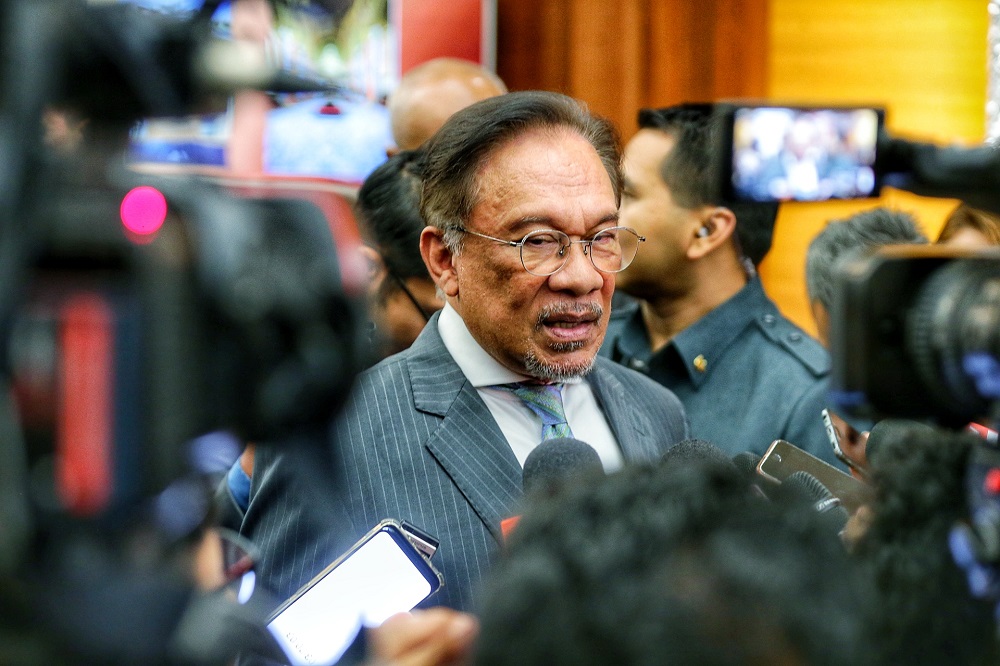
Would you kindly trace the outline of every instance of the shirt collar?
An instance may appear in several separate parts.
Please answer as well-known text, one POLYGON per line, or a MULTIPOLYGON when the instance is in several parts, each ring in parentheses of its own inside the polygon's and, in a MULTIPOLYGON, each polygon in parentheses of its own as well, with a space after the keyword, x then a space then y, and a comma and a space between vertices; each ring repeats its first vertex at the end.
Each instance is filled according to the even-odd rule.
MULTIPOLYGON (((451 305, 446 303, 439 316, 437 323, 439 333, 447 349, 470 383, 477 388, 523 381, 533 378, 512 371, 500 363, 486 351, 472 335, 461 316, 451 305)), ((582 378, 572 378, 562 383, 572 384, 580 382, 582 378)))

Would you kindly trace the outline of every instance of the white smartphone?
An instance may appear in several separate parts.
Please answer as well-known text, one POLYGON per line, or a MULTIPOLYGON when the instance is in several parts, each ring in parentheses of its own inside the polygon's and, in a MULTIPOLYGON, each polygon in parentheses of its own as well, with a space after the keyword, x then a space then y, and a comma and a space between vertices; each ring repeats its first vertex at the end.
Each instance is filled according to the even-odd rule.
POLYGON ((444 584, 441 575, 407 537, 400 523, 386 519, 274 611, 266 625, 293 666, 332 664, 341 658, 362 628, 377 626, 396 613, 408 611, 437 591, 444 584))

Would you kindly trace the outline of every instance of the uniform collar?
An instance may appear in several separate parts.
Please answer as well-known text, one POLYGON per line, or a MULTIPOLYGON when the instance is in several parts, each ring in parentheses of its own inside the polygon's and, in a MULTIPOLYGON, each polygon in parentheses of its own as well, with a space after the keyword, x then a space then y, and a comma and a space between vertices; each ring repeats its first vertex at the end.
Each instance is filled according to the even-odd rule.
MULTIPOLYGON (((759 278, 754 277, 736 294, 675 336, 656 356, 676 352, 693 386, 697 389, 709 377, 726 350, 741 333, 754 322, 763 310, 771 311, 773 306, 764 292, 759 278)), ((653 357, 640 310, 636 308, 617 342, 618 350, 623 359, 628 359, 626 364, 635 369, 646 371, 653 357)))

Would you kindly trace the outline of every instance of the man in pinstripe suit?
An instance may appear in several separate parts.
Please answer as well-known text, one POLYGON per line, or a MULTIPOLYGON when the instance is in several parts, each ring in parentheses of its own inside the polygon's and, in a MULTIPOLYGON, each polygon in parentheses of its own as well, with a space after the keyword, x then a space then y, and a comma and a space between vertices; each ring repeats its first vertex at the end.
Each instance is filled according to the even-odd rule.
POLYGON ((391 357, 364 373, 333 431, 333 471, 319 479, 316 450, 259 450, 243 532, 262 549, 258 572, 264 585, 281 595, 291 594, 382 518, 409 520, 441 540, 434 562, 445 577, 445 588, 428 602, 464 609, 472 608, 475 588, 501 544, 500 522, 514 512, 521 493, 521 467, 526 456, 553 429, 591 443, 609 471, 626 461, 656 458, 688 432, 683 409, 671 392, 635 372, 596 356, 608 322, 615 273, 631 262, 642 239, 617 225, 621 183, 619 148, 613 130, 570 98, 553 93, 519 92, 484 100, 454 115, 428 144, 421 212, 429 225, 421 235, 421 254, 446 303, 410 349, 391 357), (554 425, 511 388, 555 392, 559 416, 554 425))

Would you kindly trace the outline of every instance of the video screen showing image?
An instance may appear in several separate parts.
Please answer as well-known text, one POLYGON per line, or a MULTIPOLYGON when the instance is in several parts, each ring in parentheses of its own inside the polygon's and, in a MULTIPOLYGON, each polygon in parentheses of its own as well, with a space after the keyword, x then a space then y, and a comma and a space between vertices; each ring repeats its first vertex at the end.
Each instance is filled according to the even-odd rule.
POLYGON ((775 107, 751 107, 738 109, 734 118, 732 156, 732 183, 735 196, 740 200, 761 201, 814 201, 878 196, 878 183, 874 169, 876 146, 880 117, 875 109, 806 109, 775 107))
MULTIPOLYGON (((289 84, 267 94, 270 101, 253 106, 253 113, 266 113, 265 119, 250 122, 263 126, 263 134, 249 139, 260 144, 263 173, 322 177, 356 185, 386 159, 386 149, 393 144, 384 100, 399 80, 397 40, 388 20, 386 0, 223 0, 212 14, 213 33, 223 38, 259 42, 270 62, 278 63, 289 84), (306 82, 307 92, 287 92, 299 82, 306 82)), ((132 160, 139 162, 228 166, 227 148, 234 128, 241 120, 236 114, 247 113, 245 104, 231 103, 227 112, 215 116, 145 121, 133 131, 132 160)), ((127 0, 140 8, 189 19, 202 10, 203 0, 127 0)))

